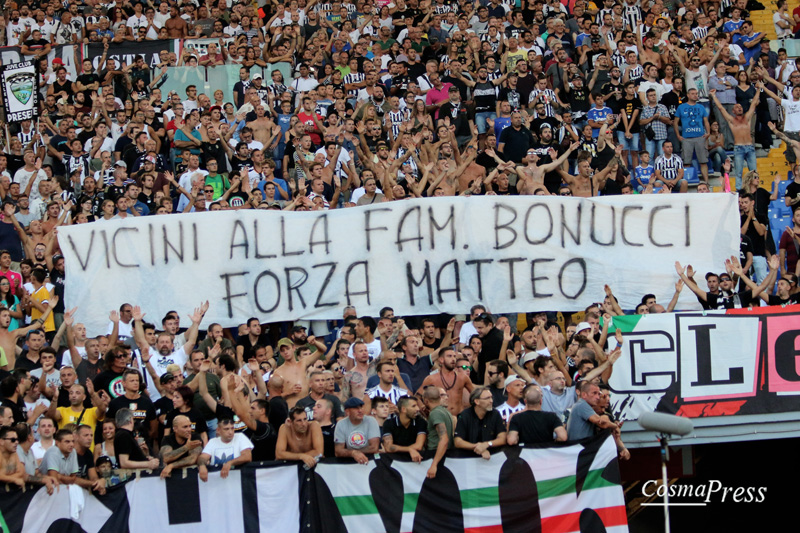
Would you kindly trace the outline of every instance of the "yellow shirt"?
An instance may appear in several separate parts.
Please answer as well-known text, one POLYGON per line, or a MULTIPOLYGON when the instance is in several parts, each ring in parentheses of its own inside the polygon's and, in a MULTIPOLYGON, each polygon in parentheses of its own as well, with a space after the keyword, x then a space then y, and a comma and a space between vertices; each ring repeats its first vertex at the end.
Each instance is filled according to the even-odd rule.
MULTIPOLYGON (((31 295, 31 298, 42 304, 46 303, 50 296, 49 292, 45 285, 43 285, 31 295)), ((43 325, 45 332, 55 331, 55 329, 53 313, 51 312, 47 317, 43 325)), ((34 307, 31 311, 31 320, 35 321, 41 317, 43 313, 34 307)))
MULTIPOLYGON (((57 410, 61 418, 57 429, 61 429, 68 424, 76 424, 81 417, 80 423, 80 424, 90 426, 94 434, 98 422, 103 420, 103 418, 98 418, 98 413, 96 407, 87 408, 81 418, 82 408, 76 411, 70 406, 66 407, 58 407, 57 410)), ((93 453, 94 445, 94 439, 90 448, 93 453)))

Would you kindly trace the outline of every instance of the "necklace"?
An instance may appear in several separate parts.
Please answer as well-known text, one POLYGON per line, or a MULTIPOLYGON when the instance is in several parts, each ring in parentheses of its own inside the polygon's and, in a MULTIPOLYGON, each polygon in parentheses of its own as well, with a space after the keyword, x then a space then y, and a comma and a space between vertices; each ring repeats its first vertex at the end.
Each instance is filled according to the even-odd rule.
POLYGON ((454 371, 454 375, 453 382, 448 386, 446 381, 445 380, 444 372, 443 371, 440 375, 442 382, 445 391, 448 391, 454 387, 456 383, 457 379, 457 373, 456 375, 454 371))

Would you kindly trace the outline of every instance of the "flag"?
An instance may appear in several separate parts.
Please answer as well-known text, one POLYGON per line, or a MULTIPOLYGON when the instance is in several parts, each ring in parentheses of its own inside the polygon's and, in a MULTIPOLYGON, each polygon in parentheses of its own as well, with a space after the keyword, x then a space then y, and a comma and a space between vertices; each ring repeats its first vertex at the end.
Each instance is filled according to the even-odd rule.
POLYGON ((627 532, 626 510, 616 462, 616 445, 611 437, 602 436, 582 445, 534 448, 507 448, 492 455, 488 461, 478 457, 448 457, 439 465, 435 479, 426 479, 431 460, 418 463, 400 461, 384 454, 365 465, 320 463, 316 469, 320 510, 324 532, 346 531, 431 532, 465 531, 472 533, 528 532, 559 533, 595 530, 589 526, 601 524, 608 532, 627 532))

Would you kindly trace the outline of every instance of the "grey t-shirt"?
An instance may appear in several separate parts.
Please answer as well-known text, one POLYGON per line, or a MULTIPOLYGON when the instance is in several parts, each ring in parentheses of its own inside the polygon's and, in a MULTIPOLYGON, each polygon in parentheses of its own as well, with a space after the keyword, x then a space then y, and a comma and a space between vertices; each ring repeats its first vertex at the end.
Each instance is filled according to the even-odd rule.
POLYGON ((45 453, 39 469, 42 474, 46 475, 50 470, 54 470, 63 475, 69 475, 76 474, 80 471, 77 459, 77 451, 73 450, 66 459, 63 454, 56 445, 52 445, 45 453))
POLYGON ((334 438, 334 444, 344 443, 347 449, 359 450, 368 446, 370 438, 380 438, 380 431, 376 420, 372 417, 366 416, 360 424, 354 425, 348 416, 336 423, 334 438))
POLYGON ((568 440, 571 441, 580 440, 594 435, 594 425, 587 420, 596 414, 590 405, 584 400, 579 400, 573 407, 570 414, 567 426, 568 440))
POLYGON ((552 412, 558 415, 564 421, 564 412, 575 404, 575 387, 567 387, 560 396, 553 393, 549 386, 542 387, 542 410, 552 412))

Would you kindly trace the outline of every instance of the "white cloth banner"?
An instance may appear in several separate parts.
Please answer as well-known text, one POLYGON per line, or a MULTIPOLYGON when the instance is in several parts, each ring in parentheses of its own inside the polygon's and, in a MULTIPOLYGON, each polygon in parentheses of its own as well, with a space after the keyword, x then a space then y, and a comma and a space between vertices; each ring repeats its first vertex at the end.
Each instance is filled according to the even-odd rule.
POLYGON ((432 198, 331 211, 291 212, 245 210, 143 217, 59 228, 59 243, 66 260, 66 306, 78 306, 77 317, 92 333, 106 331, 108 312, 126 302, 140 306, 154 320, 174 309, 185 315, 205 299, 212 303, 205 321, 233 327, 254 316, 265 322, 305 319, 338 319, 345 305, 355 305, 359 314, 377 315, 380 308, 390 305, 399 316, 465 312, 474 303, 483 302, 494 314, 541 310, 578 310, 603 298, 603 284, 610 284, 623 308, 633 308, 644 294, 662 292, 668 301, 676 280, 674 261, 693 265, 696 272, 721 271, 724 259, 739 253, 739 219, 737 197, 729 194, 616 196, 591 199, 552 197, 480 197, 432 198))
POLYGON ((37 79, 35 67, 31 61, 23 61, 23 62, 6 65, 2 70, 2 82, 3 96, 6 106, 6 117, 9 124, 35 118, 38 97, 37 92, 37 79))

